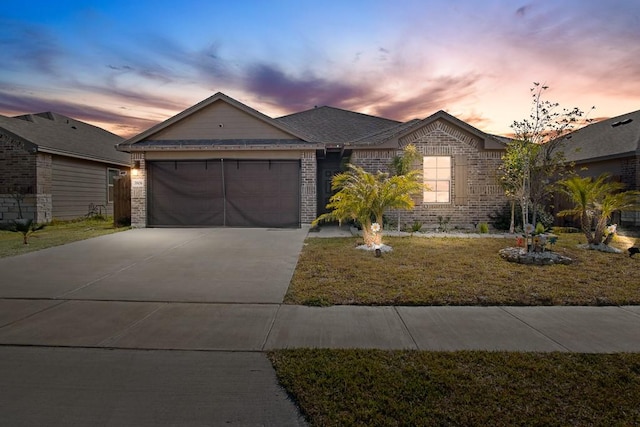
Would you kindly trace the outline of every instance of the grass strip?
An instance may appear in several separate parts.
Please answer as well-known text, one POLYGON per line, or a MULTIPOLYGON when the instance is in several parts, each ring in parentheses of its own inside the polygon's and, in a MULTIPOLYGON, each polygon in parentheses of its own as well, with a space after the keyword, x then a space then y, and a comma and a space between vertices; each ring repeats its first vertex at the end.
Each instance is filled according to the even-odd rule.
POLYGON ((640 425, 640 354, 515 353, 509 352, 481 352, 477 351, 445 352, 303 349, 270 351, 269 356, 280 382, 296 402, 312 425, 323 426, 438 426, 454 425, 475 426, 506 426, 517 425, 540 426, 592 425, 605 426, 640 425))
POLYGON ((14 232, 4 231, 0 231, 0 258, 19 255, 51 247, 122 231, 130 229, 129 227, 115 228, 112 219, 109 218, 105 219, 85 219, 70 221, 55 221, 45 227, 45 228, 34 233, 29 238, 29 244, 23 244, 22 234, 14 232))
MULTIPOLYGON (((510 263, 498 256, 498 250, 515 244, 515 239, 489 238, 453 238, 385 237, 385 243, 393 247, 393 251, 376 258, 371 252, 354 249, 361 241, 357 238, 308 238, 305 243, 285 299, 290 304, 323 305, 339 304, 350 305, 633 305, 640 304, 640 257, 631 258, 626 254, 611 254, 577 248, 585 239, 578 234, 562 234, 553 250, 576 261, 571 265, 536 266, 510 263)), ((623 249, 634 244, 633 240, 616 243, 623 249)))

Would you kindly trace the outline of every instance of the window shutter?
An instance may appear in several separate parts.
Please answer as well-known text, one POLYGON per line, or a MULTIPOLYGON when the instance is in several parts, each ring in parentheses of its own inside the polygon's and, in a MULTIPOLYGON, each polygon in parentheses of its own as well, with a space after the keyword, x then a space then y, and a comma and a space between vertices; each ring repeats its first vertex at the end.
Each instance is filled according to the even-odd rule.
POLYGON ((454 192, 455 190, 454 199, 455 205, 466 205, 468 202, 468 160, 466 155, 456 155, 454 159, 454 192))

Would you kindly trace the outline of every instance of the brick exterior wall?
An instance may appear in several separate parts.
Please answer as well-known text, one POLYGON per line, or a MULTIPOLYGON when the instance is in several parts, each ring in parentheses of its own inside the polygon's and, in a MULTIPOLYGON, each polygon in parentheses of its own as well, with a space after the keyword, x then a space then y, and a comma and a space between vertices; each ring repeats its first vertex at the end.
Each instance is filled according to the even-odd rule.
POLYGON ((37 155, 29 151, 29 147, 21 141, 0 132, 0 222, 20 218, 20 209, 24 218, 36 219, 37 204, 36 195, 37 187, 36 164, 37 155), (16 191, 24 196, 19 208, 17 199, 13 195, 16 191))
MULTIPOLYGON (((636 156, 627 158, 622 160, 621 169, 621 181, 627 186, 624 190, 631 190, 640 191, 640 156, 636 155, 636 156)), ((624 226, 640 227, 640 211, 621 212, 621 225, 624 226)))
POLYGON ((315 151, 308 151, 301 154, 301 223, 308 225, 317 217, 317 161, 315 151))
POLYGON ((624 190, 640 190, 640 156, 634 156, 622 160, 621 165, 621 181, 627 186, 624 190))
POLYGON ((131 226, 134 228, 145 228, 147 225, 147 202, 146 198, 147 186, 146 176, 147 178, 145 157, 144 153, 134 152, 136 153, 132 153, 132 162, 139 162, 139 167, 135 176, 134 175, 133 168, 131 174, 132 183, 131 190, 131 226))
MULTIPOLYGON (((503 208, 507 200, 497 178, 497 170, 501 162, 502 151, 489 151, 481 149, 481 140, 450 126, 446 123, 438 121, 416 131, 399 141, 402 147, 412 142, 418 149, 422 156, 452 156, 451 203, 424 203, 422 195, 416 197, 416 204, 413 211, 400 211, 400 227, 409 227, 416 221, 423 222, 423 229, 432 230, 439 226, 438 217, 450 217, 449 228, 472 229, 475 224, 483 222, 491 223, 490 216, 503 208)), ((352 153, 351 162, 371 172, 379 170, 387 171, 392 158, 402 151, 386 150, 359 150, 352 153)), ((388 213, 388 218, 393 222, 398 221, 398 211, 388 213)))
POLYGON ((369 172, 374 173, 378 171, 385 172, 389 172, 389 166, 391 163, 393 158, 396 154, 402 152, 392 149, 386 150, 355 150, 352 152, 349 162, 362 168, 369 172))

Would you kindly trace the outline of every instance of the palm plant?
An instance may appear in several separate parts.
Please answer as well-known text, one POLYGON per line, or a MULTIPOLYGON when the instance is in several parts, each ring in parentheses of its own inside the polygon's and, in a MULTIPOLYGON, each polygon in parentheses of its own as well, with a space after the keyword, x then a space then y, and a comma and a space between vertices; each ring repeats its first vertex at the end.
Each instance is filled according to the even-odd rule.
POLYGON ((337 192, 332 196, 327 207, 330 211, 318 217, 311 225, 315 225, 323 221, 338 221, 355 220, 361 223, 365 244, 369 246, 382 244, 382 229, 373 232, 372 226, 374 222, 382 226, 383 214, 386 209, 411 209, 415 206, 411 195, 420 193, 423 189, 421 175, 418 170, 409 171, 402 175, 391 175, 379 171, 374 174, 352 164, 348 164, 348 170, 334 176, 332 183, 332 189, 337 192))
MULTIPOLYGON (((415 169, 416 164, 421 160, 421 155, 417 148, 414 144, 408 144, 403 150, 402 155, 397 155, 393 157, 389 167, 392 175, 405 175, 415 169)), ((397 216, 397 231, 401 231, 401 213, 398 209, 397 216)))
POLYGON ((23 242, 25 245, 28 244, 28 238, 35 232, 44 228, 47 224, 39 224, 35 223, 32 219, 26 219, 20 218, 4 224, 0 228, 7 231, 18 232, 23 235, 23 242))
POLYGON ((590 245, 597 245, 602 244, 605 237, 605 229, 614 212, 640 209, 640 192, 636 191, 619 192, 625 187, 623 183, 610 181, 610 175, 605 173, 594 179, 590 177, 585 178, 575 177, 559 182, 560 190, 568 196, 574 207, 560 212, 558 216, 573 216, 579 220, 581 229, 590 245))

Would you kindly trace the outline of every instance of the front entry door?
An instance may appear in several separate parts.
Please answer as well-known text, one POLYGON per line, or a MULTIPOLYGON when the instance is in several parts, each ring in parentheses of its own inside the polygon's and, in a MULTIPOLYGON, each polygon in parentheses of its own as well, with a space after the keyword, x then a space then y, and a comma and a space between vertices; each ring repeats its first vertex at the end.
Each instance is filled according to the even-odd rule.
POLYGON ((318 215, 326 213, 329 211, 326 206, 329 202, 331 197, 334 193, 331 188, 331 185, 333 176, 342 171, 341 166, 341 152, 327 152, 325 158, 318 161, 318 195, 317 199, 318 203, 317 208, 318 215))

